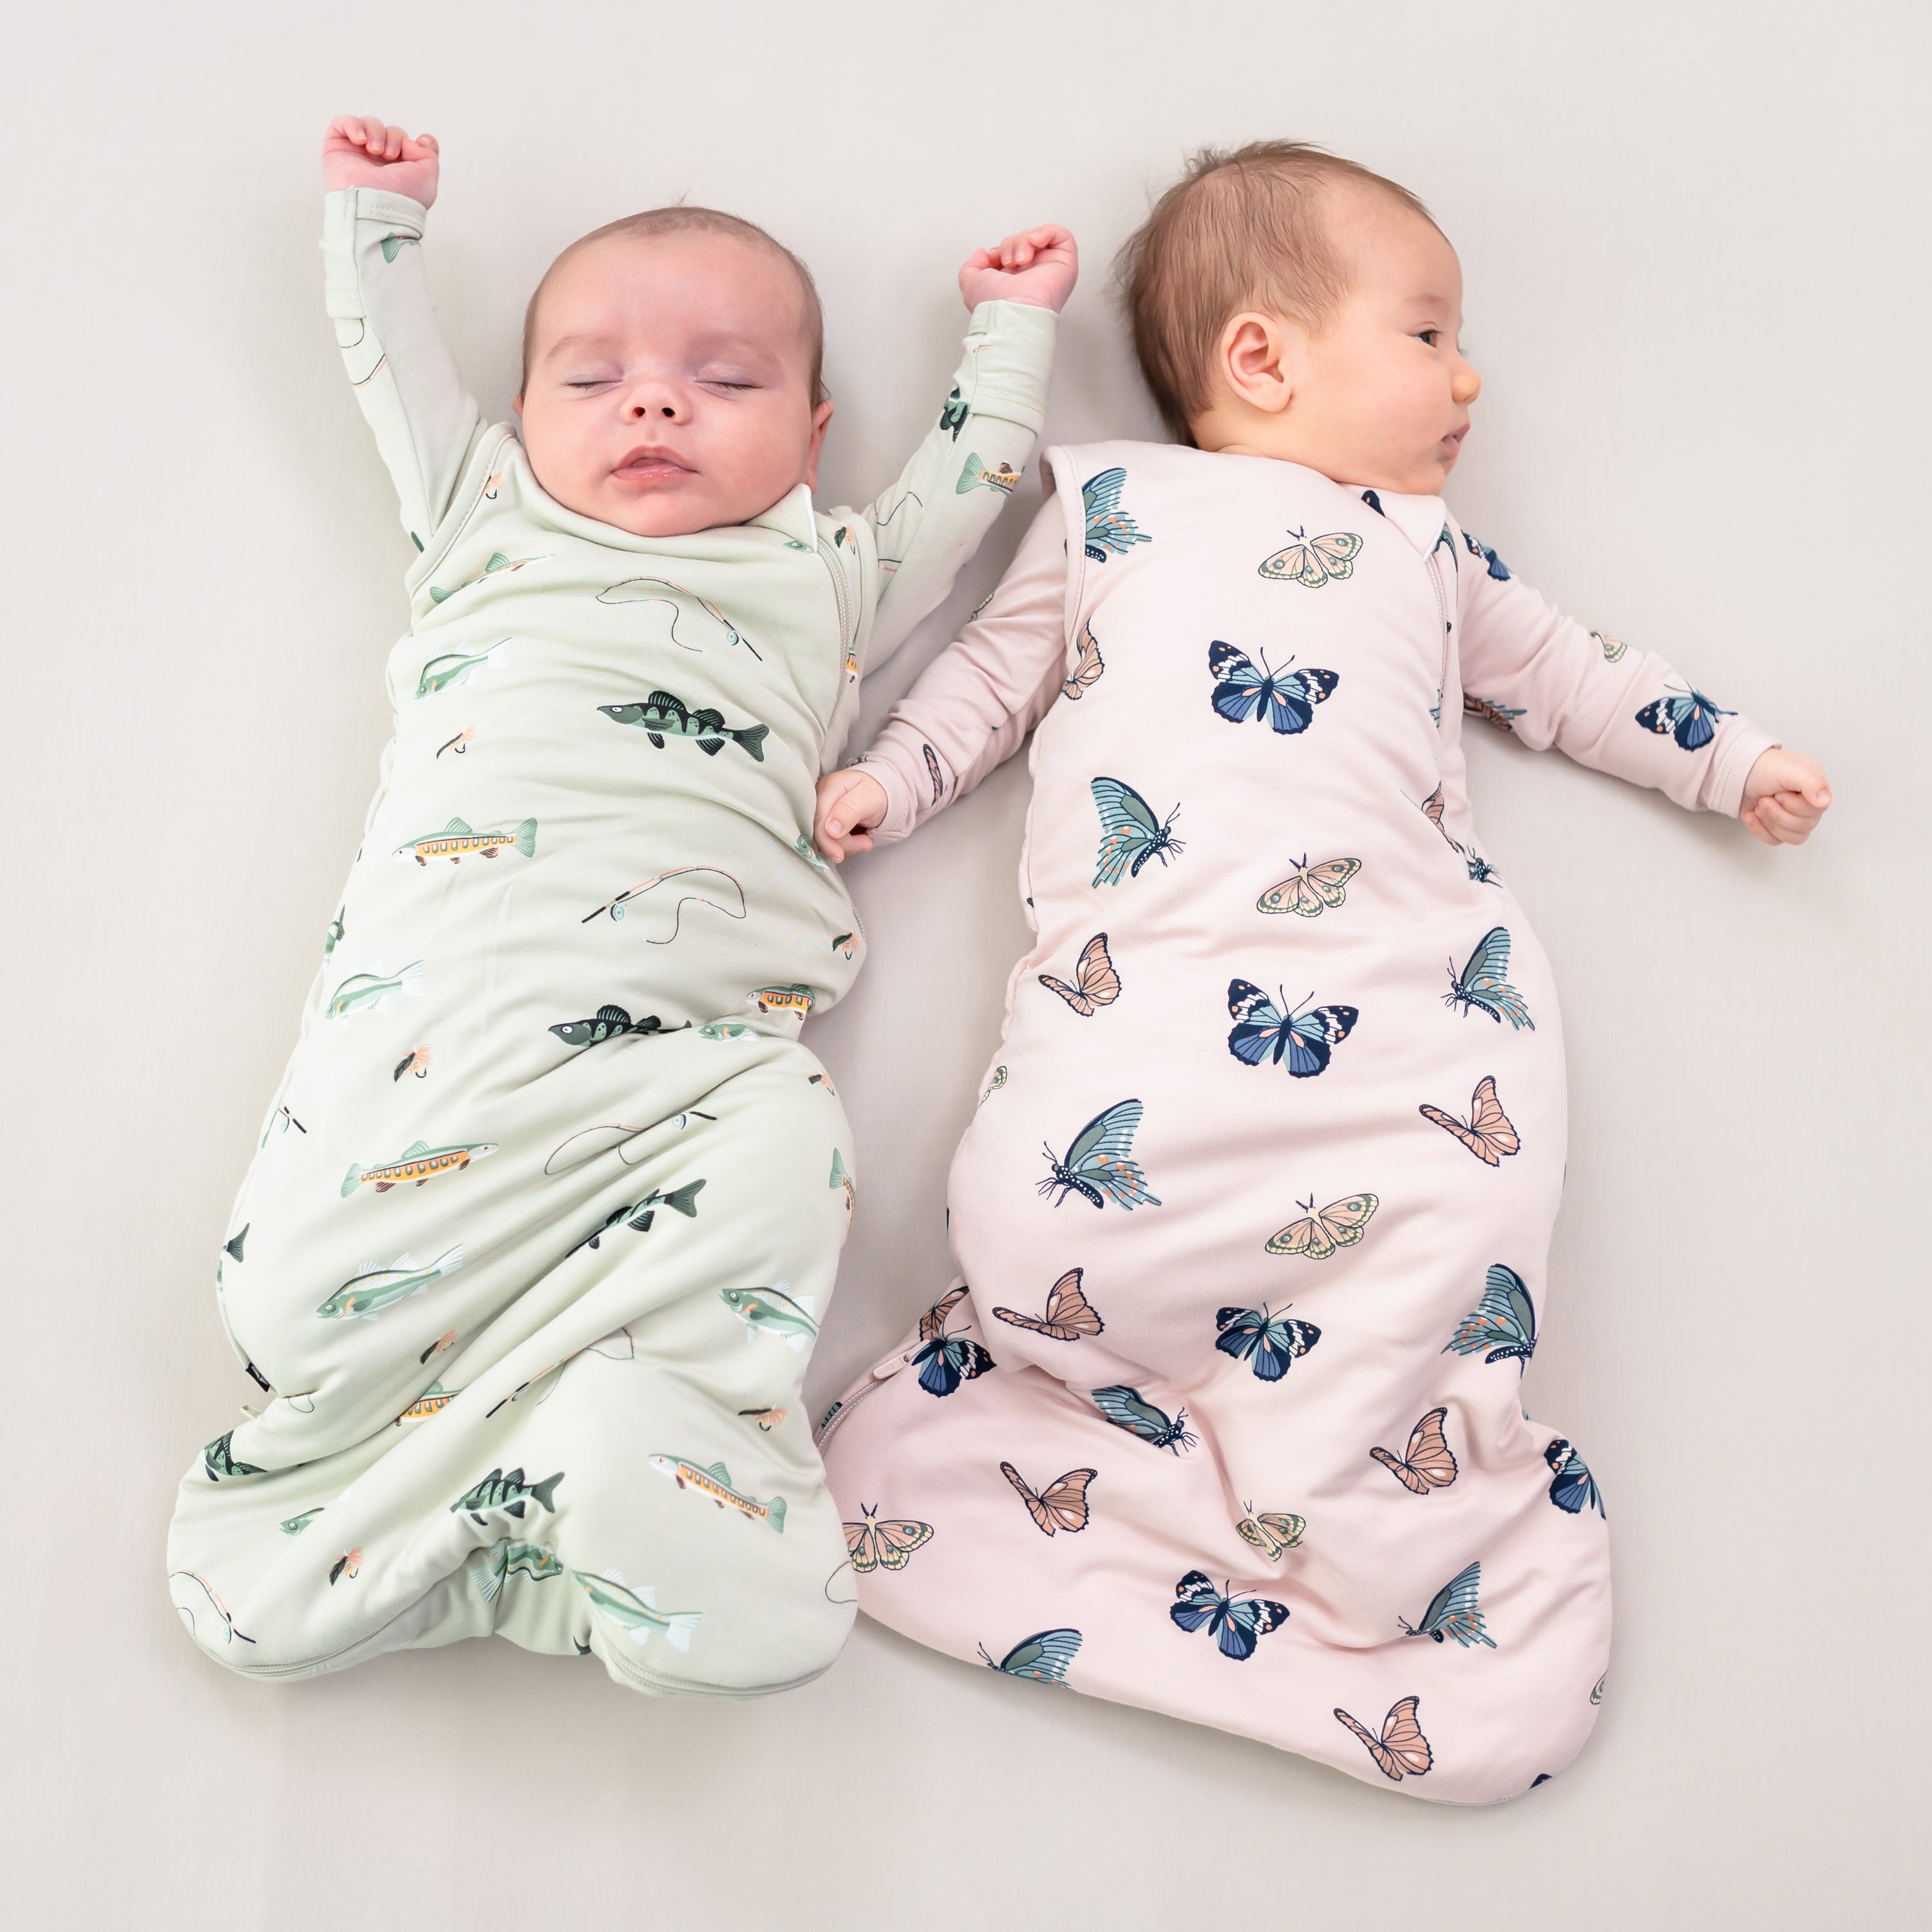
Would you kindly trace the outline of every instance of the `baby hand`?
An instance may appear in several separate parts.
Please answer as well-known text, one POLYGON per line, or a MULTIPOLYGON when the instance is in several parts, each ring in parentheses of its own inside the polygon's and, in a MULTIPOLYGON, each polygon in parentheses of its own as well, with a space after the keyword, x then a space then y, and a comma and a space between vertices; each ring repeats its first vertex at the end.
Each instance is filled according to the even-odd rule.
POLYGON ((1009 236, 991 249, 977 249, 962 268, 958 279, 962 293, 969 309, 983 302, 1003 299, 1060 311, 1075 286, 1078 272, 1077 248, 1072 235, 1063 227, 1050 223, 1009 236))
POLYGON ((1738 812, 1742 822, 1760 842, 1770 845, 1803 844, 1832 802, 1828 784, 1822 767, 1810 758, 1782 748, 1773 748, 1760 754, 1748 773, 1738 812))
POLYGON ((428 207, 434 203, 438 185, 439 149, 434 137, 426 134, 412 139, 400 128, 386 124, 376 117, 338 116, 326 131, 322 168, 327 191, 351 187, 368 187, 403 195, 428 207))
POLYGON ((870 850, 872 842, 866 828, 878 824, 889 808, 888 796, 878 782, 860 768, 848 768, 825 776, 818 784, 812 841, 821 854, 840 863, 848 851, 870 850))

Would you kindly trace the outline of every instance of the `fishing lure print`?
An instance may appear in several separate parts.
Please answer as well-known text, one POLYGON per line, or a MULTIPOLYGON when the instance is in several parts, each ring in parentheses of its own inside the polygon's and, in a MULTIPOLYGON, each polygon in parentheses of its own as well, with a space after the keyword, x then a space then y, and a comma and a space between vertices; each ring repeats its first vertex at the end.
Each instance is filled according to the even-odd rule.
POLYGON ((679 649, 700 653, 706 647, 679 635, 679 617, 686 614, 680 599, 690 599, 722 633, 724 643, 733 647, 742 644, 754 658, 762 662, 762 655, 747 638, 744 637, 715 604, 697 593, 665 579, 641 576, 619 582, 597 593, 597 601, 603 604, 660 603, 670 608, 670 641, 679 649))
POLYGON ((982 1645, 978 1653, 987 1666, 1010 1676, 1066 1688, 1066 1673, 1082 1643, 1083 1634, 1076 1629, 1064 1628, 1041 1631, 1022 1640, 997 1662, 982 1645))
POLYGON ((1294 1360, 1306 1354, 1319 1341, 1322 1330, 1313 1324, 1270 1314, 1266 1306, 1258 1309, 1226 1306, 1216 1311, 1216 1348, 1236 1360, 1247 1361, 1257 1379, 1273 1383, 1285 1377, 1294 1360))
POLYGON ((1080 700, 1104 674, 1106 667, 1089 619, 1083 626, 1078 658, 1075 668, 1061 683, 1062 694, 1071 701, 1080 700))
POLYGON ((1132 1156, 1132 1142, 1143 1114, 1142 1103, 1136 1098, 1115 1103, 1094 1118, 1076 1136, 1064 1158, 1056 1157, 1049 1145, 1044 1149, 1052 1172, 1038 1186, 1042 1196, 1058 1187, 1054 1205, 1060 1205, 1070 1194, 1076 1194, 1099 1210, 1111 1200, 1127 1212, 1139 1204, 1162 1204, 1148 1190, 1144 1172, 1132 1156))
POLYGON ((1264 721, 1276 735, 1292 735, 1306 732, 1312 719, 1313 707, 1326 701, 1340 685, 1340 674, 1318 668, 1271 670, 1264 654, 1259 669, 1247 654, 1224 641, 1211 642, 1208 653, 1208 669, 1216 682, 1210 698, 1215 712, 1229 722, 1240 723, 1254 718, 1264 721))
POLYGON ((1552 1474, 1548 1492, 1550 1502, 1573 1516, 1593 1508, 1600 1517, 1606 1514, 1599 1489, 1588 1467, 1572 1443, 1558 1437, 1546 1445, 1543 1454, 1552 1474))
POLYGON ((649 944, 669 945, 680 935, 682 910, 686 904, 697 904, 739 920, 746 917, 746 901, 742 886, 734 875, 714 867, 692 866, 675 868, 639 883, 581 917, 582 924, 607 915, 614 923, 622 923, 635 914, 646 927, 644 937, 649 944), (680 881, 674 892, 657 898, 658 890, 680 881))
POLYGON ((1084 556, 1096 563, 1105 563, 1111 555, 1125 554, 1136 544, 1152 542, 1151 536, 1141 531, 1135 519, 1120 507, 1120 497, 1126 480, 1125 469, 1117 466, 1096 473, 1082 486, 1084 556))
POLYGON ((1412 1626, 1398 1615, 1397 1622, 1406 1636, 1431 1637, 1438 1646, 1450 1637, 1465 1649, 1478 1643, 1494 1649, 1497 1646, 1486 1632, 1485 1621, 1478 1604, 1480 1561, 1473 1561, 1436 1593, 1417 1624, 1412 1626))
POLYGON ((1082 950, 1076 969, 1076 983, 1071 985, 1053 975, 1043 973, 1037 976, 1040 982, 1082 1017, 1091 1017, 1099 1008, 1112 1004, 1118 998, 1122 986, 1108 952, 1106 932, 1095 934, 1082 950))
POLYGON ((1125 1385, 1110 1385, 1090 1390, 1090 1399, 1106 1420, 1156 1448, 1165 1449, 1178 1456, 1195 1447, 1199 1438, 1187 1428, 1185 1407, 1178 1408, 1172 1418, 1156 1406, 1146 1400, 1137 1389, 1125 1385))
POLYGON ((711 706, 691 707, 675 694, 658 688, 650 692, 644 700, 597 706, 598 711, 616 724, 640 730, 653 748, 662 751, 669 739, 676 738, 691 741, 708 757, 716 757, 728 742, 734 743, 758 763, 764 761, 764 741, 770 734, 770 726, 760 723, 744 727, 727 727, 722 713, 711 706))
POLYGON ((426 1078, 431 1064, 430 1048, 426 1043, 416 1046, 392 1070, 392 1082, 400 1082, 405 1075, 413 1072, 418 1078, 426 1078))
POLYGON ((1091 780, 1090 788, 1101 820, 1102 833, 1093 885, 1118 884, 1124 874, 1136 878, 1149 859, 1159 856, 1164 868, 1171 854, 1178 855, 1184 848, 1170 829, 1180 808, 1178 803, 1163 820, 1158 820, 1143 797, 1130 786, 1114 778, 1102 776, 1091 780))
POLYGON ((878 1506, 861 1505, 862 1521, 842 1523, 849 1560, 855 1573, 868 1574, 880 1569, 895 1573, 904 1569, 916 1552, 932 1540, 935 1532, 932 1524, 911 1520, 878 1520, 878 1506))
POLYGON ((453 751, 458 756, 466 755, 469 746, 476 739, 476 728, 472 726, 464 728, 437 748, 436 757, 440 758, 446 752, 453 751))
POLYGON ((1270 1000, 1259 987, 1238 977, 1229 982, 1227 995, 1228 1010, 1235 1023, 1228 1036, 1229 1053, 1247 1065, 1285 1064, 1291 1076, 1300 1079, 1318 1076, 1329 1066, 1334 1048, 1348 1039, 1360 1018, 1359 1010, 1347 1005, 1324 1005, 1303 1011, 1307 1003, 1286 1011, 1285 995, 1278 994, 1282 1004, 1270 1000))
POLYGON ((1033 1489, 1010 1463, 1003 1460, 999 1466, 1002 1474, 1023 1501, 1036 1528, 1049 1538, 1060 1532, 1077 1534, 1088 1526, 1090 1510, 1085 1492, 1099 1472, 1090 1467, 1069 1471, 1039 1492, 1033 1489))
POLYGON ((1370 1448, 1370 1456, 1389 1470, 1412 1493, 1421 1496, 1454 1484, 1460 1469, 1456 1460, 1448 1443, 1443 1426, 1447 1416, 1446 1407, 1438 1406, 1426 1413, 1412 1429, 1405 1453, 1400 1457, 1382 1446, 1370 1448))
POLYGON ((1535 1030, 1522 996, 1507 980, 1511 949, 1508 930, 1500 926, 1492 928, 1478 942, 1459 976, 1451 960, 1448 970, 1452 990, 1443 998, 1446 1006, 1460 1006, 1464 1016, 1478 1010, 1499 1024, 1506 1018, 1514 1030, 1535 1030))
POLYGON ((974 1379, 996 1366, 994 1360, 982 1345, 963 1336, 948 1335, 945 1323, 968 1292, 964 1286, 952 1289, 920 1317, 918 1326, 920 1345, 909 1358, 908 1365, 916 1368, 919 1385, 931 1395, 941 1398, 953 1394, 964 1382, 974 1379))
POLYGON ((1537 1324, 1533 1301, 1525 1283, 1513 1269, 1498 1262, 1486 1270, 1484 1291, 1478 1306, 1463 1316, 1443 1352, 1468 1354, 1486 1350, 1484 1361, 1489 1364, 1512 1359, 1518 1361, 1520 1374, 1536 1349, 1537 1324))
POLYGON ((1303 530, 1290 527, 1287 533, 1295 541, 1266 558, 1258 567, 1258 575, 1270 580, 1292 582, 1317 590, 1331 581, 1345 580, 1352 575, 1354 561, 1362 550, 1364 539, 1354 532, 1338 532, 1308 538, 1303 530))
POLYGON ((1290 1616, 1288 1607, 1278 1602, 1216 1588, 1204 1573, 1197 1570, 1188 1572, 1175 1586, 1176 1601, 1169 1606, 1170 1618, 1180 1630, 1191 1634, 1204 1628, 1215 1636, 1220 1654, 1234 1661, 1245 1661, 1254 1654, 1260 1637, 1280 1627, 1290 1616))
POLYGON ((1310 866, 1305 854, 1291 875, 1264 892, 1256 901, 1256 910, 1268 914, 1293 914, 1304 919, 1318 917, 1326 910, 1337 909, 1345 903, 1346 886, 1362 868, 1360 859, 1343 856, 1310 866))
POLYGON ((1736 714, 1720 706, 1702 692, 1690 688, 1682 694, 1670 694, 1645 705, 1635 715, 1636 722, 1652 733, 1673 736, 1677 745, 1686 752, 1696 752, 1709 743, 1715 736, 1718 719, 1736 714))
MULTIPOLYGON (((224 1628, 224 1642, 230 1643, 237 1640, 254 1646, 256 1640, 239 1630, 223 1600, 208 1582, 197 1573, 188 1570, 170 1571, 168 1580, 171 1584, 178 1577, 194 1584, 206 1596, 208 1604, 224 1628)), ((191 1634, 198 1636, 193 1609, 176 1600, 176 1607, 185 1622, 191 1634)))
POLYGON ((1268 1253, 1320 1261, 1360 1241, 1379 1204, 1378 1196, 1366 1192, 1347 1197, 1316 1211, 1312 1194, 1306 1201, 1297 1203, 1308 1212, 1270 1237, 1264 1245, 1268 1253))
POLYGON ((1420 1697, 1410 1695, 1400 1700, 1389 1709, 1378 1737, 1340 1706, 1332 1714, 1363 1742, 1383 1775, 1398 1783, 1404 1775, 1425 1775, 1432 1763, 1432 1752, 1416 1719, 1420 1697))
POLYGON ((1250 1546, 1260 1551, 1270 1562, 1277 1562, 1289 1550, 1300 1546, 1306 1528, 1306 1519, 1298 1514, 1286 1513, 1255 1513, 1251 1504, 1244 1503, 1244 1516, 1234 1525, 1238 1532, 1250 1546))
POLYGON ((994 1307, 994 1316, 1010 1324, 1052 1340, 1068 1342, 1095 1336, 1104 1331, 1105 1323, 1082 1291, 1083 1270, 1077 1267, 1064 1273, 1049 1290, 1044 1316, 1037 1317, 1004 1307, 994 1307))
POLYGON ((1472 1094, 1470 1118, 1467 1123, 1434 1106, 1425 1102, 1418 1108, 1422 1117, 1451 1134, 1473 1154, 1494 1168, 1502 1158, 1515 1155, 1522 1145, 1516 1130, 1498 1101, 1494 1076, 1485 1076, 1479 1081, 1472 1094))

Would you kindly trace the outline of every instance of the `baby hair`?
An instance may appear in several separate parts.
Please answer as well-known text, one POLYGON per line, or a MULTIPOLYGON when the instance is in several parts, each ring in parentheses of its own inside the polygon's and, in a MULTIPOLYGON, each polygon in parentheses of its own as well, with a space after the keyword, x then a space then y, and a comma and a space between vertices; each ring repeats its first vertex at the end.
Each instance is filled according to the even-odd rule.
POLYGON ((1226 323, 1244 308, 1258 308, 1316 331, 1330 318, 1347 291, 1346 274, 1329 231, 1330 199, 1336 190, 1356 187, 1380 195, 1433 224, 1424 205, 1407 189, 1312 143, 1277 139, 1198 151, 1120 251, 1114 269, 1142 374, 1167 427, 1183 442, 1192 444, 1188 421, 1208 404, 1210 365, 1226 323))
POLYGON ((643 240, 676 233, 702 232, 726 235, 772 251, 788 263, 797 276, 804 304, 806 326, 810 347, 810 392, 814 405, 826 399, 823 380, 824 338, 823 311, 813 278, 806 263, 766 231, 748 220, 722 211, 680 203, 641 212, 608 224, 576 239, 560 254, 542 278, 526 308, 523 337, 521 388, 527 383, 536 314, 542 292, 550 277, 566 260, 592 244, 617 236, 643 240))

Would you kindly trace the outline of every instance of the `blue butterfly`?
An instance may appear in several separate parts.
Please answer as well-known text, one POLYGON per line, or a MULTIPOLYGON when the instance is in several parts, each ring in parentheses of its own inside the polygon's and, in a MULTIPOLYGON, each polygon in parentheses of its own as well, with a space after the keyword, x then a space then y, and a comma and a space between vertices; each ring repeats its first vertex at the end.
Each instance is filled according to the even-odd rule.
POLYGON ((1443 1352, 1467 1355, 1484 1349, 1486 1364, 1516 1358, 1520 1372, 1537 1347, 1537 1322, 1532 1300, 1522 1278, 1504 1264, 1496 1263, 1486 1270, 1485 1288, 1478 1306, 1463 1316, 1443 1352))
POLYGON ((988 1666, 1012 1677, 1066 1688, 1066 1672, 1082 1642, 1082 1633, 1076 1629, 1064 1628, 1042 1631, 1020 1641, 997 1663, 981 1645, 979 1654, 988 1666))
POLYGON ((1660 735, 1673 735, 1680 748, 1693 753, 1711 742, 1716 732, 1716 720, 1736 713, 1718 706, 1705 694, 1692 688, 1681 694, 1670 694, 1642 707, 1634 716, 1641 727, 1660 735))
POLYGON ((1116 466, 1099 472, 1082 486, 1085 530, 1084 549, 1088 559, 1104 563, 1109 554, 1124 554, 1136 544, 1150 542, 1152 537, 1139 531, 1135 519, 1118 506, 1126 477, 1125 469, 1116 466))
POLYGON ((1207 1574, 1197 1570, 1188 1572, 1175 1586, 1177 1600, 1168 1607, 1171 1618, 1180 1629, 1190 1633, 1206 1628, 1214 1634, 1221 1654, 1234 1661, 1245 1660, 1254 1654, 1259 1637, 1277 1628, 1289 1618, 1289 1609, 1278 1602, 1216 1590, 1207 1574))
POLYGON ((1156 1406, 1148 1402, 1136 1389, 1124 1385, 1112 1385, 1090 1391, 1090 1398, 1106 1420, 1157 1448, 1166 1448, 1177 1456, 1195 1446, 1198 1438, 1186 1428, 1185 1408, 1178 1408, 1172 1418, 1156 1406))
POLYGON ((1312 720, 1313 706, 1328 700, 1340 682, 1339 674, 1322 669, 1273 672, 1264 658, 1259 670, 1244 652, 1218 640, 1208 647, 1208 668, 1217 681, 1210 698, 1214 710, 1223 718, 1238 723, 1259 716, 1278 734, 1295 734, 1306 730, 1312 720))
POLYGON ((1565 1438, 1556 1438, 1546 1445, 1544 1454, 1552 1474, 1548 1493, 1551 1503, 1568 1513, 1577 1515, 1586 1508, 1594 1508, 1600 1517, 1606 1514, 1594 1478, 1578 1451, 1565 1438))
POLYGON ((1466 530, 1462 533, 1464 543, 1472 555, 1483 559, 1486 562, 1489 576, 1498 580, 1509 580, 1511 572, 1492 548, 1483 544, 1466 530))
POLYGON ((1460 1006, 1465 1016, 1472 1010, 1480 1010, 1498 1024, 1506 1017, 1514 1030, 1535 1030, 1521 994, 1506 981, 1511 944, 1507 928, 1495 926, 1479 941, 1459 976, 1451 962, 1448 970, 1452 991, 1443 998, 1445 1004, 1460 1006))
POLYGON ((1053 1204, 1060 1205, 1069 1193, 1077 1193, 1099 1209, 1110 1198, 1128 1212, 1138 1204, 1162 1204, 1148 1190, 1143 1170, 1131 1156, 1132 1137, 1143 1115, 1142 1103, 1136 1098, 1114 1104, 1094 1118, 1076 1135, 1064 1160, 1056 1157, 1049 1145, 1043 1148, 1052 1172, 1038 1186, 1042 1195, 1057 1187, 1060 1190, 1053 1204))
POLYGON ((1322 1330, 1313 1324, 1269 1316, 1268 1310, 1227 1306, 1216 1311, 1216 1348, 1238 1360, 1250 1360, 1253 1374, 1263 1382, 1277 1382, 1286 1375, 1293 1360, 1308 1352, 1320 1339, 1322 1330))
POLYGON ((1472 1562, 1435 1594, 1418 1624, 1412 1627, 1398 1615, 1397 1621, 1406 1636, 1430 1636, 1440 1646, 1447 1636, 1466 1648, 1478 1643, 1496 1648, 1495 1641, 1486 1634, 1484 1617, 1477 1601, 1480 1572, 1480 1561, 1472 1562))
POLYGON ((1090 788, 1102 826, 1094 886, 1118 884, 1124 872, 1136 878, 1149 859, 1159 855, 1165 868, 1169 853, 1178 854, 1184 848, 1169 829, 1179 808, 1178 803, 1164 821, 1157 820, 1139 793, 1117 778, 1104 776, 1090 781, 1090 788))
POLYGON ((1228 1037, 1230 1052, 1247 1064, 1258 1066, 1270 1058, 1274 1064, 1286 1063, 1292 1076, 1306 1078, 1320 1074, 1328 1065, 1334 1046, 1347 1038, 1359 1018, 1359 1010, 1350 1006, 1330 1005, 1286 1014, 1255 985, 1237 977, 1230 982, 1227 995, 1229 1012, 1237 1022, 1228 1037))
POLYGON ((996 1366, 994 1360, 982 1345, 963 1336, 947 1335, 944 1324, 968 1290, 963 1286, 952 1291, 920 1318, 919 1330, 921 1345, 911 1357, 909 1366, 917 1366, 919 1385, 935 1396, 945 1397, 955 1392, 963 1381, 973 1379, 996 1366))

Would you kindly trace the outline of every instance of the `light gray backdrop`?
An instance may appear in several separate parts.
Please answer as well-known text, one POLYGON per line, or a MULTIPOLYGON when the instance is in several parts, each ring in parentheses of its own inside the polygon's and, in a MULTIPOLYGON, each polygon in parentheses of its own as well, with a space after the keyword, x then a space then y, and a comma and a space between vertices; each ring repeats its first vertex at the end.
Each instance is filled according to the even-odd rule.
MULTIPOLYGON (((8 28, 10 293, 3 524, 9 1714, 0 1831, 19 1922, 37 1926, 1806 1928, 1900 1923, 1924 1901, 1927 369, 1922 7, 1844 4, 390 4, 37 8, 8 28), (1467 347, 1487 380, 1455 506, 1528 580, 1820 757, 1841 802, 1799 854, 1477 733, 1484 845, 1529 906, 1563 987, 1576 1126, 1532 1408, 1585 1446, 1617 1538, 1618 1628, 1598 1736, 1568 1776, 1490 1813, 1408 1802, 1224 1736, 1070 1696, 1031 1692, 861 1625, 841 1664, 812 1687, 746 1707, 650 1702, 505 1643, 399 1657, 280 1689, 227 1677, 190 1649, 162 1585, 162 1534, 178 1472, 248 1392, 218 1332, 212 1263, 351 855, 387 728, 382 654, 404 622, 408 548, 322 312, 316 154, 335 112, 376 112, 439 134, 446 178, 430 266, 447 329, 497 413, 513 387, 519 315, 546 262, 578 232, 686 193, 766 223, 811 260, 824 291, 837 400, 824 500, 869 494, 934 413, 963 318, 952 287, 972 245, 1057 218, 1082 244, 1049 433, 1068 440, 1154 433, 1105 285, 1110 255, 1186 149, 1292 133, 1358 158, 1413 187, 1461 250, 1468 284, 1467 347)), ((821 1400, 944 1284, 943 1178, 1022 944, 1014 868, 1026 781, 1017 764, 909 844, 853 866, 874 949, 868 973, 810 1036, 836 1070, 859 1136, 861 1210, 814 1370, 821 1400)), ((995 578, 1030 506, 1017 502, 932 623, 871 694, 870 724, 995 578)))

